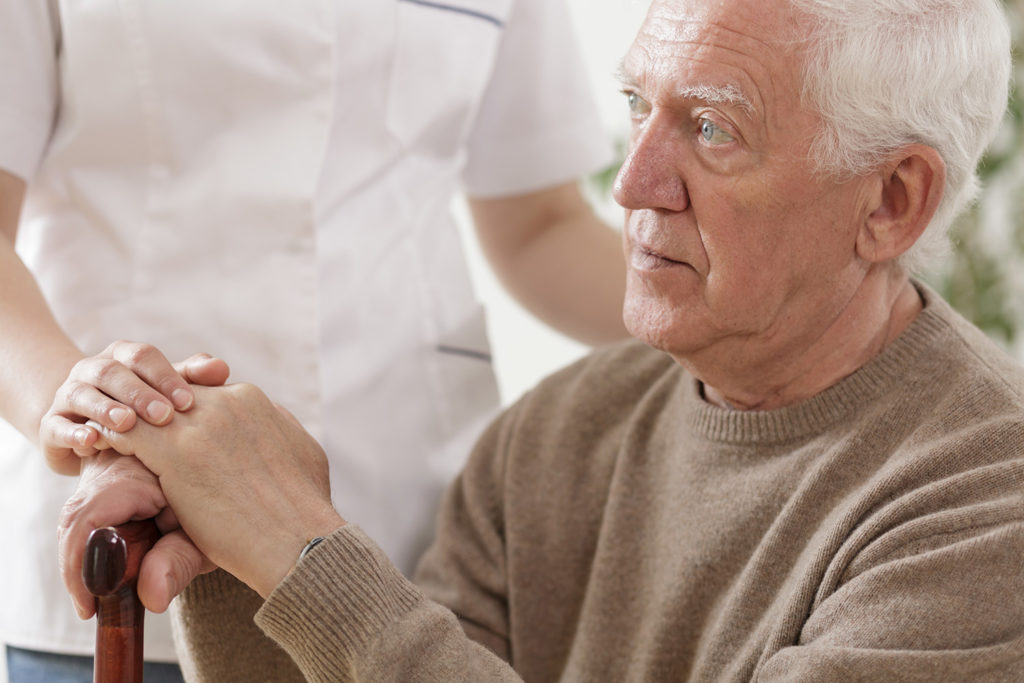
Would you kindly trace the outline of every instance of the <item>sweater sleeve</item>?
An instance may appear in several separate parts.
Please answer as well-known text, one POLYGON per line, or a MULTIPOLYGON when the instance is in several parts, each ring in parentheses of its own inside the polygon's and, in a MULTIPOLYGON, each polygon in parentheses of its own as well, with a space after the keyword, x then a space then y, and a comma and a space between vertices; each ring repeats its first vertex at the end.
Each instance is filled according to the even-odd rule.
POLYGON ((289 655, 261 632, 252 619, 263 602, 262 598, 247 586, 222 570, 198 577, 172 604, 173 623, 181 668, 188 681, 215 681, 219 683, 262 681, 302 681, 303 677, 289 655))
POLYGON ((380 549, 360 529, 350 524, 338 530, 304 559, 292 574, 281 583, 258 613, 255 622, 294 658, 308 681, 326 682, 367 680, 422 681, 466 680, 481 681, 521 681, 506 663, 466 635, 454 613, 428 598, 397 570, 380 549))
POLYGON ((439 515, 437 539, 420 564, 415 585, 403 576, 369 537, 353 524, 342 527, 305 558, 268 599, 256 618, 257 625, 293 657, 309 681, 387 680, 416 681, 472 680, 477 681, 521 681, 509 664, 507 597, 501 511, 502 444, 514 426, 516 411, 511 409, 488 429, 478 443, 465 468, 446 493, 439 515))
POLYGON ((799 681, 874 680, 924 681, 945 680, 996 681, 1024 680, 1024 589, 1020 564, 1024 553, 1024 521, 1019 520, 1019 496, 1015 505, 1005 504, 1003 519, 973 520, 966 528, 938 531, 909 543, 876 542, 853 563, 842 583, 815 607, 804 625, 798 644, 778 651, 762 668, 758 681, 799 681))

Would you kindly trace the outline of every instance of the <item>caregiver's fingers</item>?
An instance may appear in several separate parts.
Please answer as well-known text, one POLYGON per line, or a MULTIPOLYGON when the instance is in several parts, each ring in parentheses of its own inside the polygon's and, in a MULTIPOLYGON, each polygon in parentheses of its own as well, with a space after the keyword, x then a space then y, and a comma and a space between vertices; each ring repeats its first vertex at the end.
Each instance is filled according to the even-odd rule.
POLYGON ((39 437, 40 445, 50 466, 58 472, 63 471, 58 466, 68 464, 69 473, 76 473, 81 465, 77 462, 63 463, 68 459, 74 460, 73 456, 82 457, 95 455, 99 450, 103 450, 98 432, 90 427, 74 421, 62 415, 49 413, 41 419, 39 437))
POLYGON ((220 386, 226 382, 230 373, 230 368, 224 360, 204 353, 196 354, 185 360, 174 364, 175 370, 187 381, 196 384, 207 386, 220 386))
POLYGON ((153 400, 165 404, 165 408, 181 411, 188 410, 194 402, 194 395, 188 383, 160 350, 151 344, 128 341, 116 341, 92 360, 105 360, 114 362, 108 367, 97 365, 100 370, 108 370, 112 373, 111 380, 121 378, 119 365, 128 370, 140 380, 141 384, 126 379, 127 383, 120 386, 99 387, 112 397, 130 406, 141 416, 154 425, 163 424, 171 418, 171 414, 161 413, 160 406, 152 405, 153 400), (114 389, 114 394, 107 388, 114 389))
MULTIPOLYGON (((132 428, 137 420, 134 410, 113 399, 91 383, 82 379, 89 373, 96 372, 95 359, 85 359, 74 367, 66 380, 58 389, 50 407, 40 420, 38 437, 39 445, 50 468, 61 474, 77 474, 80 466, 76 458, 93 455, 103 448, 98 431, 83 423, 89 420, 113 430, 124 431, 132 428)), ((137 379, 129 370, 123 370, 133 378, 137 379)))
POLYGON ((51 469, 62 474, 78 474, 81 466, 80 458, 94 456, 99 452, 110 449, 111 445, 100 433, 101 429, 97 423, 91 420, 85 424, 73 421, 61 415, 47 414, 40 423, 40 447, 51 469))
MULTIPOLYGON (((112 431, 123 432, 133 428, 138 416, 155 425, 167 424, 173 416, 176 405, 149 384, 149 380, 118 360, 104 357, 92 357, 78 361, 58 390, 40 425, 40 438, 45 448, 71 448, 84 445, 88 438, 86 430, 69 434, 66 422, 82 423, 91 420, 112 431), (72 438, 77 438, 80 443, 73 443, 72 438)), ((186 384, 188 393, 187 401, 178 396, 177 401, 186 408, 192 405, 195 398, 186 384)), ((185 383, 168 362, 164 359, 165 373, 174 375, 178 382, 185 383)))

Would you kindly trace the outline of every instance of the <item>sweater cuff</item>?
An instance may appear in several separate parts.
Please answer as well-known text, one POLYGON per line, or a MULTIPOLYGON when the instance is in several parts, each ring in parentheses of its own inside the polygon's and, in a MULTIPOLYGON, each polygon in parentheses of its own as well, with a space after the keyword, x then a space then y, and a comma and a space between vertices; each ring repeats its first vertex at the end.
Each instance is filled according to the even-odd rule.
POLYGON ((352 670, 362 651, 395 621, 426 600, 423 594, 399 572, 383 551, 358 526, 347 524, 336 531, 304 558, 270 595, 255 617, 257 625, 288 652, 307 674, 329 675, 352 670))
POLYGON ((175 640, 183 673, 188 681, 215 681, 226 683, 258 680, 295 681, 305 680, 288 654, 260 631, 253 622, 253 616, 264 602, 257 593, 222 569, 196 578, 191 584, 173 603, 172 610, 175 640))

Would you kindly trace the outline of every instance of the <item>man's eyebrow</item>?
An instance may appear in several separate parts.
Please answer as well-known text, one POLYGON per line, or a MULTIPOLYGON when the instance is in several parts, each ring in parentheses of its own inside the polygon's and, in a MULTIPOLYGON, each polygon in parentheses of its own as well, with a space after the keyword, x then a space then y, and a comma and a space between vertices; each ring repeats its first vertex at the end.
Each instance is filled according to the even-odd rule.
POLYGON ((636 80, 627 71, 623 60, 617 67, 614 74, 615 79, 623 86, 631 86, 636 84, 636 80))
POLYGON ((749 114, 755 113, 755 107, 739 88, 733 85, 720 85, 700 84, 686 87, 675 90, 676 96, 683 99, 691 99, 703 101, 712 104, 729 104, 740 108, 749 114))
MULTIPOLYGON (((699 84, 678 89, 674 92, 678 98, 697 100, 713 104, 728 104, 738 107, 749 114, 754 114, 756 109, 748 97, 735 85, 723 85, 699 84)), ((615 77, 618 82, 625 87, 634 87, 638 85, 637 79, 628 72, 623 60, 615 71, 615 77)))

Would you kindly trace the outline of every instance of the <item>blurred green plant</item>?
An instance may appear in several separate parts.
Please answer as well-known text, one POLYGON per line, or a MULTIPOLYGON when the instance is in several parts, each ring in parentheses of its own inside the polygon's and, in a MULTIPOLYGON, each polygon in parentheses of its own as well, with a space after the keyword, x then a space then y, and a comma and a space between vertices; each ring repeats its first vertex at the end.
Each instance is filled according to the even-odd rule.
POLYGON ((1024 43, 1024 2, 1003 0, 1014 32, 1014 74, 1010 103, 1000 134, 978 168, 983 187, 978 201, 951 229, 952 252, 946 263, 927 278, 957 310, 1006 347, 1020 346, 1024 312, 1024 105, 1024 66, 1021 59, 1024 43))

